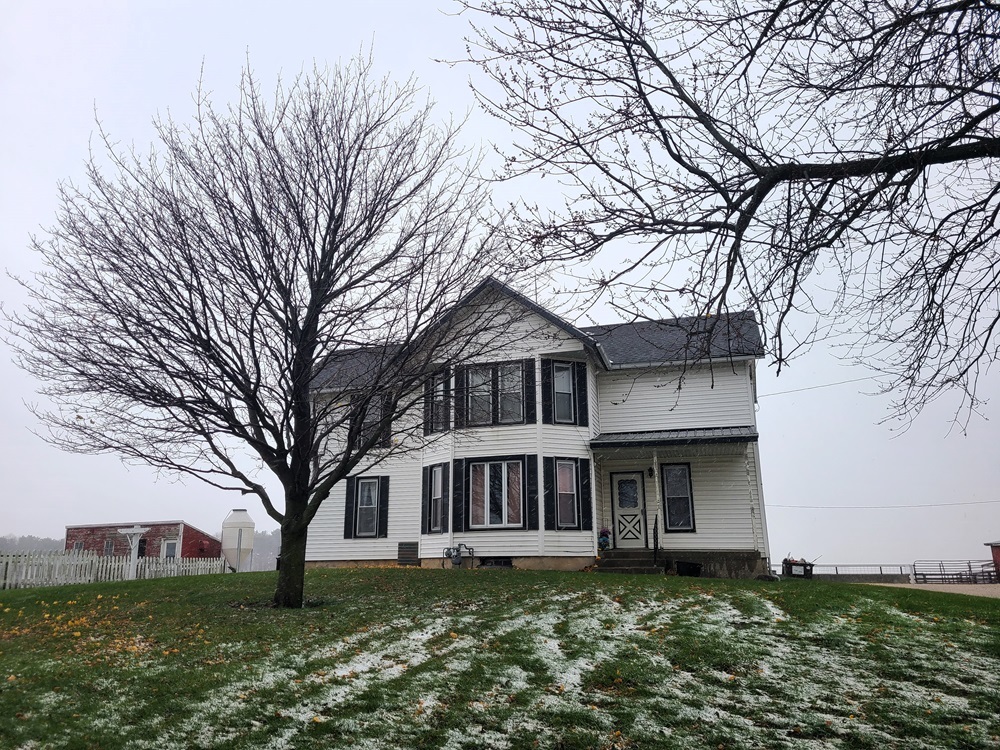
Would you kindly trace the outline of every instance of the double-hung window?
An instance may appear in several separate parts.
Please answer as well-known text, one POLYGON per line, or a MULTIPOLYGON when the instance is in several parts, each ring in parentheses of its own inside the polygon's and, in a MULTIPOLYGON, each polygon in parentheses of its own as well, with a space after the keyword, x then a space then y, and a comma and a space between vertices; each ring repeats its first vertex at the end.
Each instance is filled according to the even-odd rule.
POLYGON ((665 531, 670 532, 690 532, 695 530, 695 525, 690 473, 690 466, 686 464, 662 464, 661 469, 661 476, 665 513, 665 531))
POLYGON ((467 382, 467 424, 471 426, 489 425, 493 423, 493 369, 491 365, 469 367, 466 372, 467 382))
POLYGON ((104 545, 103 556, 109 557, 114 555, 114 539, 105 539, 104 545))
POLYGON ((574 415, 574 379, 573 364, 555 362, 553 368, 554 421, 558 423, 566 423, 571 424, 575 422, 574 415))
POLYGON ((498 416, 498 422, 502 424, 515 424, 524 422, 524 384, 523 371, 521 362, 499 364, 497 368, 498 416))
POLYGON ((388 536, 389 476, 374 476, 348 477, 345 484, 344 538, 383 538, 388 536))
POLYGON ((501 461, 475 462, 469 466, 469 486, 470 512, 469 519, 471 528, 523 527, 523 501, 524 489, 522 460, 503 460, 501 461))
POLYGON ((358 399, 355 406, 355 418, 360 421, 358 433, 360 443, 364 444, 374 436, 376 440, 373 447, 388 447, 390 443, 390 426, 383 421, 389 409, 390 403, 387 397, 376 395, 372 395, 366 405, 362 400, 358 399))
POLYGON ((576 481, 577 465, 576 461, 556 461, 557 501, 556 505, 557 527, 561 528, 576 527, 578 523, 577 511, 578 507, 577 479, 576 481))
POLYGON ((378 478, 364 478, 357 481, 355 537, 375 537, 377 533, 378 505, 378 478))
POLYGON ((441 463, 423 467, 422 472, 421 528, 421 534, 435 534, 448 532, 449 527, 449 498, 451 489, 450 482, 450 463, 441 463))
POLYGON ((554 457, 545 456, 542 460, 543 476, 545 529, 555 531, 568 531, 572 530, 589 531, 593 529, 593 514, 591 486, 591 463, 588 458, 554 457))
POLYGON ((429 507, 429 530, 432 532, 441 532, 443 525, 443 518, 442 511, 444 500, 444 465, 436 465, 431 468, 429 507))
POLYGON ((542 423, 549 424, 589 426, 588 377, 587 363, 582 361, 558 361, 542 358, 541 363, 542 403, 542 423))
POLYGON ((535 371, 534 360, 528 359, 508 362, 474 365, 459 369, 456 373, 456 389, 460 389, 462 395, 457 399, 456 416, 456 426, 463 427, 521 424, 535 422, 535 371))

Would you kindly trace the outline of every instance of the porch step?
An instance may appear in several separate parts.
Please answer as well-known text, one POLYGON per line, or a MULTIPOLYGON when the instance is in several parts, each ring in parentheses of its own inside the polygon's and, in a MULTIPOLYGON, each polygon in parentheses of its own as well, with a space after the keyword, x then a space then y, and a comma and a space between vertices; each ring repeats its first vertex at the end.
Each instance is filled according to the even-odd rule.
POLYGON ((653 550, 642 548, 629 549, 606 550, 600 553, 600 558, 595 567, 596 572, 644 574, 663 574, 666 560, 659 560, 654 564, 653 550))

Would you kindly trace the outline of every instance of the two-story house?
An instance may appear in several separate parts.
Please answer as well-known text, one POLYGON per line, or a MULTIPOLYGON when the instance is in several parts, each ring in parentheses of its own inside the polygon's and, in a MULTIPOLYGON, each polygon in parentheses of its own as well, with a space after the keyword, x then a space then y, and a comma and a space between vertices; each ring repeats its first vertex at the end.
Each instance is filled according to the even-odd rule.
POLYGON ((413 449, 381 460, 338 484, 311 524, 306 557, 311 565, 393 563, 405 548, 425 566, 442 566, 442 550, 462 545, 474 551, 474 560, 523 568, 581 569, 596 562, 599 529, 608 528, 614 548, 651 548, 658 539, 661 560, 698 563, 707 575, 746 577, 768 572, 768 550, 756 426, 755 364, 763 354, 758 326, 750 313, 578 328, 503 285, 489 280, 459 304, 475 304, 480 294, 519 310, 517 328, 497 353, 440 371, 427 386, 422 403, 423 439, 413 449))

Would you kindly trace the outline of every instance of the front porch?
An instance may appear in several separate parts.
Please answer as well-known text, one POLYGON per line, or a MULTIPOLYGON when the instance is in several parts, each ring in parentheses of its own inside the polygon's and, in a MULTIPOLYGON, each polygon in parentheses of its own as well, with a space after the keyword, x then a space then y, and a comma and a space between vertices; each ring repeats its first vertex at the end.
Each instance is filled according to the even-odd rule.
POLYGON ((591 442, 595 464, 596 525, 610 530, 610 554, 603 553, 599 570, 632 569, 664 570, 681 574, 744 578, 768 573, 768 552, 756 446, 757 434, 752 427, 600 435, 591 442))

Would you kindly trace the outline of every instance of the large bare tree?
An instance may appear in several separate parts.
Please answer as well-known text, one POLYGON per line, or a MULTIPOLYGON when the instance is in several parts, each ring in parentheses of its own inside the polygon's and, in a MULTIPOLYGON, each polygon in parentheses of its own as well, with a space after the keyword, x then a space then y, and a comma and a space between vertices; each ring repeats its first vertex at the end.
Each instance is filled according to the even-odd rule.
POLYGON ((437 126, 413 81, 399 85, 373 76, 370 59, 359 58, 331 71, 314 71, 266 94, 250 72, 244 72, 237 102, 219 109, 199 90, 197 113, 187 127, 168 119, 156 121, 158 143, 146 154, 118 150, 103 132, 104 162, 89 161, 85 187, 63 184, 57 224, 33 244, 43 269, 25 283, 32 299, 27 309, 8 317, 8 333, 23 367, 41 379, 52 407, 40 410, 50 441, 73 452, 115 454, 257 497, 281 529, 281 566, 274 601, 279 606, 302 606, 307 528, 333 486, 362 461, 380 460, 413 446, 420 432, 412 413, 433 370, 470 354, 468 347, 498 342, 503 332, 496 318, 467 314, 460 324, 442 325, 447 309, 497 267, 493 235, 481 231, 490 202, 451 126, 437 126), (268 471, 279 480, 280 497, 273 497, 262 478, 268 471))
POLYGON ((850 354, 881 370, 883 387, 895 392, 894 414, 909 418, 941 393, 957 388, 967 417, 977 406, 976 382, 997 358, 1000 288, 997 235, 1000 225, 1000 5, 975 1, 901 0, 465 0, 475 32, 470 40, 470 59, 487 74, 472 81, 485 108, 520 131, 520 142, 508 153, 507 176, 554 175, 567 197, 563 207, 525 205, 517 231, 533 253, 578 259, 610 245, 629 260, 594 279, 624 307, 673 306, 706 314, 748 305, 762 315, 778 370, 799 347, 821 335, 845 335, 850 354))

